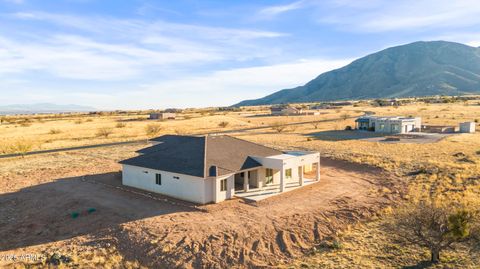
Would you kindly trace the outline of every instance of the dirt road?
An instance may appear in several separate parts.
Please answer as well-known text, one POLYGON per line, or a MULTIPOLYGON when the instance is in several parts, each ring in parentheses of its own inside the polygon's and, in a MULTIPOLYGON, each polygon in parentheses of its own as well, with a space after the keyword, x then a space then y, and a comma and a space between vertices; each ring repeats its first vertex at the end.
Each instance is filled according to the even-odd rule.
MULTIPOLYGON (((322 164, 322 177, 321 182, 253 204, 237 199, 217 204, 196 207, 191 204, 174 200, 128 188, 121 187, 121 179, 114 161, 102 168, 103 173, 99 173, 98 168, 90 175, 87 167, 76 171, 80 176, 61 178, 62 174, 68 171, 66 167, 49 173, 51 178, 21 189, 0 194, 0 255, 21 250, 31 252, 44 250, 53 246, 66 249, 73 245, 96 245, 100 247, 104 244, 113 245, 127 260, 137 260, 143 265, 151 267, 182 268, 223 268, 232 266, 247 267, 270 266, 285 262, 304 254, 326 237, 332 236, 347 224, 369 217, 382 207, 392 202, 397 183, 396 179, 380 170, 370 167, 351 164, 345 162, 323 159, 322 164), (77 218, 71 217, 74 212, 80 213, 77 218), (95 212, 87 213, 93 207, 95 212)), ((33 169, 26 174, 14 175, 2 178, 10 181, 10 187, 18 180, 33 179, 38 170, 33 169)))

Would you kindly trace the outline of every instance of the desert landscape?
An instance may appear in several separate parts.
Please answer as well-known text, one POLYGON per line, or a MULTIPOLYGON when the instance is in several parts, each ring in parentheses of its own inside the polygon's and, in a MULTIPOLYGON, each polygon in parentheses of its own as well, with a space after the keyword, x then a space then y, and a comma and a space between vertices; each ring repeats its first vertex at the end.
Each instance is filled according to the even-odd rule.
MULTIPOLYGON (((251 107, 222 111, 215 108, 182 111, 175 120, 149 120, 147 112, 86 114, 82 113, 28 116, 3 116, 0 128, 2 154, 20 154, 18 156, 0 159, 0 231, 0 267, 33 268, 59 264, 66 267, 97 268, 224 268, 228 267, 267 268, 376 268, 393 267, 416 268, 430 258, 428 249, 399 241, 389 224, 399 208, 408 203, 431 197, 441 201, 458 200, 473 208, 478 208, 480 193, 480 134, 451 134, 434 141, 419 142, 407 137, 394 144, 362 139, 363 135, 346 127, 355 125, 355 119, 363 114, 419 116, 426 125, 454 125, 466 121, 478 122, 480 115, 479 100, 436 104, 416 102, 398 106, 376 106, 366 101, 330 109, 320 109, 318 115, 270 116, 268 106, 251 107), (319 183, 257 202, 237 198, 217 204, 199 205, 123 186, 118 161, 136 155, 135 151, 148 145, 148 139, 165 134, 226 134, 283 150, 314 150, 322 153, 321 179, 319 183), (131 143, 73 150, 68 148, 106 144, 115 142, 131 143), (29 155, 29 151, 61 149, 57 152, 29 155)), ((477 268, 479 254, 460 243, 457 248, 443 251, 441 267, 477 268)))

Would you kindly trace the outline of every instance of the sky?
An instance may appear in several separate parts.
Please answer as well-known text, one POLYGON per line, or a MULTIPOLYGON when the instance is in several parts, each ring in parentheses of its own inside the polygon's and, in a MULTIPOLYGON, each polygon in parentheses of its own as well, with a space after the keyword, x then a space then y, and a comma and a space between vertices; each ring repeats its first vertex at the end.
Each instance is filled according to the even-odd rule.
POLYGON ((324 72, 341 67, 358 58, 385 48, 421 40, 444 40, 458 42, 473 46, 480 46, 480 5, 477 0, 404 0, 400 1, 378 0, 341 0, 255 1, 181 0, 169 1, 137 0, 124 1, 110 0, 0 0, 0 105, 13 104, 47 103, 89 105, 99 109, 151 109, 220 106, 228 106, 243 100, 259 98, 279 90, 302 85, 324 72))

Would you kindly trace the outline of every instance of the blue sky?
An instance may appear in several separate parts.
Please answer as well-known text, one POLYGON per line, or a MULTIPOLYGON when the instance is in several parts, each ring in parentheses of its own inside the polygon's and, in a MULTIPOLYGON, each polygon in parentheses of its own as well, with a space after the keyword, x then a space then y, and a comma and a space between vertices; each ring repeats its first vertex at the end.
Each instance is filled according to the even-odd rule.
POLYGON ((420 40, 447 40, 480 47, 480 6, 477 1, 414 0, 392 1, 373 0, 359 1, 354 0, 244 1, 198 1, 190 0, 160 1, 138 0, 125 1, 111 0, 0 0, 0 104, 33 103, 81 104, 103 109, 121 109, 216 106, 229 105, 245 99, 258 98, 281 89, 302 85, 321 73, 347 64, 354 59, 388 47, 420 40))

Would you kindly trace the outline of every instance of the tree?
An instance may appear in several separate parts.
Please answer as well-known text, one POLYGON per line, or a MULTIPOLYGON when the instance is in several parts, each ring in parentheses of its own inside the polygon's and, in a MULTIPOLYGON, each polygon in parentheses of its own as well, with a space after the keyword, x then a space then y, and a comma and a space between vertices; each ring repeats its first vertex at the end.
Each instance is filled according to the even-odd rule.
POLYGON ((431 254, 431 263, 438 263, 440 260, 440 252, 449 248, 454 248, 456 244, 473 240, 478 237, 479 231, 477 213, 460 205, 441 205, 435 201, 426 202, 425 201, 400 209, 394 216, 393 229, 400 237, 410 243, 421 247, 428 248, 431 254))

